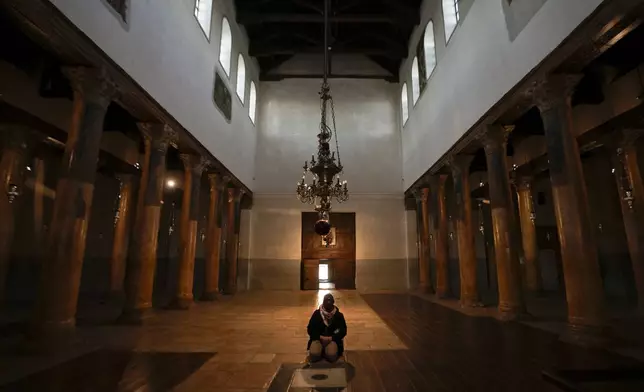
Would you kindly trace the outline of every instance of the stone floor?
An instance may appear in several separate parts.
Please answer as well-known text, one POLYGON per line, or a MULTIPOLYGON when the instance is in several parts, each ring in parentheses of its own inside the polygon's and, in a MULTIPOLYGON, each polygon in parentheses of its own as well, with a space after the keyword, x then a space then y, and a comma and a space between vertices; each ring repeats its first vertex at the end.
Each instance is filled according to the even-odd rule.
MULTIPOLYGON (((64 347, 47 355, 26 354, 19 346, 4 345, 0 354, 0 391, 159 391, 286 392, 292 372, 304 367, 307 323, 311 313, 325 292, 255 292, 241 294, 212 303, 198 303, 190 311, 161 311, 154 313, 144 326, 91 325, 80 327, 64 347)), ((354 292, 335 292, 337 304, 346 316, 349 334, 346 339, 346 360, 351 372, 348 390, 354 392, 425 391, 558 391, 556 387, 544 380, 542 371, 559 372, 576 371, 578 391, 644 390, 642 363, 601 350, 583 348, 560 342, 555 335, 516 323, 504 323, 488 318, 472 317, 414 296, 399 294, 378 294, 361 296, 354 292), (588 374, 599 375, 605 368, 616 372, 606 380, 585 381, 588 374)))

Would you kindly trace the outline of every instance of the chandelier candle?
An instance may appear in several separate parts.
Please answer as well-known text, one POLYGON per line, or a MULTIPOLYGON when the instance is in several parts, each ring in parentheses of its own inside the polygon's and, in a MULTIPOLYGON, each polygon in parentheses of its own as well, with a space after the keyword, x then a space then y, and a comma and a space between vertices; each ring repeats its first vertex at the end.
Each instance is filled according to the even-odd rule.
POLYGON ((317 161, 314 154, 311 161, 304 164, 304 171, 301 181, 297 183, 297 197, 302 203, 315 204, 315 209, 318 213, 320 219, 316 222, 315 230, 318 235, 327 235, 331 228, 329 220, 329 214, 331 210, 331 201, 334 197, 340 203, 347 201, 349 197, 347 185, 347 181, 342 181, 340 177, 343 171, 340 157, 336 126, 333 100, 328 82, 328 65, 329 57, 328 53, 330 48, 328 44, 329 32, 328 24, 329 6, 329 0, 325 0, 324 33, 324 77, 320 93, 321 103, 321 113, 320 132, 317 136, 318 142, 317 161), (332 128, 327 124, 328 108, 331 110, 332 128), (335 151, 331 152, 330 143, 335 136, 335 151), (312 183, 307 184, 307 173, 311 173, 313 178, 312 183))

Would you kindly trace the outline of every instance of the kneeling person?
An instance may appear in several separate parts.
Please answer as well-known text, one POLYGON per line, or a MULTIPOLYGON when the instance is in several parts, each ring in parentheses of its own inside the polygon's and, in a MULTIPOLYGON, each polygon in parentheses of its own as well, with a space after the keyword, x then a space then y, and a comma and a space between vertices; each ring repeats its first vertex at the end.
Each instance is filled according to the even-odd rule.
POLYGON ((311 361, 318 361, 323 358, 330 362, 335 362, 344 352, 343 339, 347 333, 347 328, 344 316, 334 304, 334 298, 330 293, 324 296, 322 305, 317 309, 313 313, 308 324, 307 331, 310 338, 307 346, 311 361))

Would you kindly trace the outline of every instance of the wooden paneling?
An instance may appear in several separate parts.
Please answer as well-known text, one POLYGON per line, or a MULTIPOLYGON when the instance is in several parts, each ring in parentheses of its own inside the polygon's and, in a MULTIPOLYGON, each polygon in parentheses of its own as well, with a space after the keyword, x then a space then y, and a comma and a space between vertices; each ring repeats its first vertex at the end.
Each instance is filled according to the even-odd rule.
POLYGON ((302 262, 302 279, 301 290, 317 290, 319 287, 319 260, 315 259, 304 259, 302 262))
POLYGON ((355 213, 331 213, 330 220, 332 225, 335 229, 335 245, 327 247, 323 245, 321 236, 317 235, 314 230, 314 225, 318 218, 317 212, 303 212, 302 217, 302 258, 303 262, 302 273, 302 288, 307 289, 308 285, 316 284, 314 289, 318 288, 318 263, 315 267, 315 273, 314 284, 306 281, 312 279, 314 273, 307 270, 310 260, 329 260, 329 281, 335 284, 337 289, 355 289, 355 213))
POLYGON ((314 212, 310 213, 306 212, 302 214, 302 259, 351 259, 355 260, 355 213, 332 213, 330 217, 331 224, 335 228, 336 240, 336 245, 327 247, 323 245, 321 237, 314 232, 314 225, 317 220, 317 213, 314 212))

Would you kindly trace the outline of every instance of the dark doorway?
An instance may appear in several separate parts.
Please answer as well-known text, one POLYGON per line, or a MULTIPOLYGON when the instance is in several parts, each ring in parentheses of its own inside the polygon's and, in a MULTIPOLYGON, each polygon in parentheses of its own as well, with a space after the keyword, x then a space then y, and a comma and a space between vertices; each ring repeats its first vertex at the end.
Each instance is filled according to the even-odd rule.
POLYGON ((314 225, 318 218, 317 212, 302 212, 302 247, 301 290, 313 290, 334 288, 339 289, 355 289, 355 213, 331 213, 330 218, 332 229, 330 237, 325 239, 314 232, 314 225))

